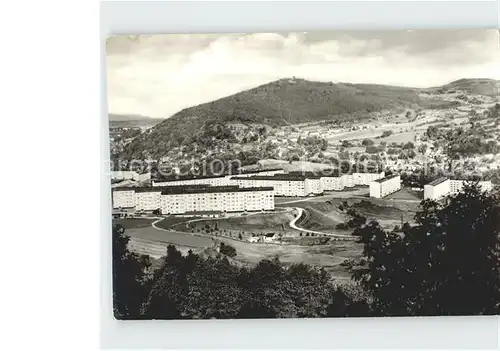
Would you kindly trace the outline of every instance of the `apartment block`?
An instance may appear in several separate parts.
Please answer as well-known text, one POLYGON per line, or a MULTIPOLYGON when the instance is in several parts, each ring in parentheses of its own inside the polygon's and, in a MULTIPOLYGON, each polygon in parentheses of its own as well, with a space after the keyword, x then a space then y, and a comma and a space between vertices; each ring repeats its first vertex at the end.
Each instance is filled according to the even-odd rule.
POLYGON ((224 186, 220 187, 212 186, 174 186, 170 187, 130 188, 115 188, 113 191, 113 209, 122 208, 135 207, 135 211, 152 211, 161 209, 162 214, 180 214, 196 212, 217 211, 226 212, 262 211, 274 209, 274 193, 273 188, 269 187, 249 188, 240 188, 237 186, 224 186))
MULTIPOLYGON (((449 195, 454 195, 460 192, 463 188, 467 180, 457 180, 449 179, 445 177, 442 177, 435 180, 428 184, 424 185, 424 199, 438 200, 449 195)), ((482 191, 491 191, 493 188, 493 184, 489 181, 479 181, 478 184, 482 191)))
POLYGON ((382 198, 388 195, 398 191, 401 189, 401 179, 399 175, 393 175, 391 176, 375 180, 370 183, 370 197, 378 198, 382 198))

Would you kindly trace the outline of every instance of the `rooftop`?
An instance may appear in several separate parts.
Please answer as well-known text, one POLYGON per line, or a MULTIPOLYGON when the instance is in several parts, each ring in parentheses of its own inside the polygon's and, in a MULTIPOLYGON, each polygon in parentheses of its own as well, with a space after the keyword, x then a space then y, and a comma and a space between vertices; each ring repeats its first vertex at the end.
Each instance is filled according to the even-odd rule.
POLYGON ((382 183, 395 178, 400 176, 399 174, 395 174, 395 175, 388 176, 380 179, 374 180, 375 181, 373 182, 382 183))
MULTIPOLYGON (((259 180, 280 181, 303 181, 307 178, 311 178, 299 174, 295 175, 296 174, 276 174, 278 175, 268 176, 260 175, 245 177, 233 177, 230 179, 235 180, 259 180)), ((319 176, 315 177, 319 179, 319 176)))
POLYGON ((199 186, 188 185, 184 186, 176 186, 154 187, 124 187, 114 188, 113 191, 133 191, 141 193, 146 192, 161 193, 163 195, 187 194, 200 193, 212 193, 235 192, 269 191, 273 191, 275 189, 272 187, 257 187, 241 188, 235 185, 233 186, 199 186))
POLYGON ((434 180, 427 185, 435 186, 442 183, 447 180, 449 179, 445 177, 441 177, 439 178, 434 180))
POLYGON ((152 182, 167 182, 172 181, 187 180, 204 179, 208 179, 223 178, 227 175, 203 175, 199 176, 187 175, 186 176, 182 176, 172 177, 160 179, 153 179, 152 182))
POLYGON ((239 192, 244 192, 267 191, 272 191, 275 189, 272 187, 257 187, 241 188, 237 186, 223 186, 219 187, 192 188, 181 189, 183 187, 166 187, 162 189, 161 194, 164 195, 190 194, 205 193, 216 193, 239 192))
MULTIPOLYGON (((263 172, 279 171, 283 171, 283 168, 268 168, 270 169, 265 169, 247 170, 243 170, 239 173, 242 174, 253 174, 263 172)), ((234 175, 237 176, 237 174, 234 175)))

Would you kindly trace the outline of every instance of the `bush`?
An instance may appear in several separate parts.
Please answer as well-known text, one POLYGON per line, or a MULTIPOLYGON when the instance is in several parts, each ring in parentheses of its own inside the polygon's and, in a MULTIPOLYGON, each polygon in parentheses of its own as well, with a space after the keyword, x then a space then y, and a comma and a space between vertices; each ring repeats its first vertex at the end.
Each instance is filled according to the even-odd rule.
POLYGON ((229 257, 235 257, 237 254, 236 249, 233 247, 229 245, 222 243, 220 245, 220 253, 221 253, 229 257))
POLYGON ((340 223, 336 225, 336 229, 345 230, 349 229, 349 226, 345 223, 340 223))

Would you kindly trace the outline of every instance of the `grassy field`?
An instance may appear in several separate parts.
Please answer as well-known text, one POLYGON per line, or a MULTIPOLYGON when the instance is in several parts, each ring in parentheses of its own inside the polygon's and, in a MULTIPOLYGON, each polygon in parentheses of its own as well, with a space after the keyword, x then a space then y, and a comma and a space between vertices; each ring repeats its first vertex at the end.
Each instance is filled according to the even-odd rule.
POLYGON ((350 275, 345 268, 340 265, 348 258, 359 259, 362 255, 362 245, 354 242, 333 242, 327 245, 306 246, 294 245, 258 244, 252 244, 226 239, 219 239, 222 241, 236 248, 237 254, 236 259, 245 263, 256 264, 263 259, 270 259, 277 257, 284 263, 292 264, 301 262, 315 266, 322 267, 333 275, 336 279, 350 279, 350 275))
POLYGON ((113 219, 112 222, 114 224, 118 224, 122 225, 125 229, 140 228, 150 227, 151 225, 156 219, 144 218, 126 218, 122 219, 113 219))
POLYGON ((309 214, 307 220, 299 224, 299 226, 311 230, 324 231, 334 234, 349 234, 353 230, 342 230, 336 229, 337 224, 347 222, 351 217, 347 215, 345 211, 340 211, 339 206, 345 202, 368 220, 377 220, 384 228, 391 229, 396 225, 401 225, 401 218, 404 221, 412 222, 416 213, 419 209, 420 200, 417 195, 409 190, 405 189, 384 199, 364 198, 359 197, 343 198, 324 197, 318 198, 314 201, 303 201, 291 203, 283 206, 294 206, 303 208, 307 210, 309 214))
POLYGON ((341 204, 341 200, 331 200, 327 202, 309 204, 308 206, 304 207, 309 215, 306 221, 300 223, 300 226, 307 229, 319 231, 326 231, 335 234, 347 234, 344 230, 336 230, 336 226, 347 221, 351 218, 337 208, 341 204))
POLYGON ((401 133, 393 134, 385 138, 378 139, 381 141, 385 141, 389 144, 395 142, 395 143, 399 143, 414 142, 416 133, 414 131, 412 132, 405 132, 401 133))
POLYGON ((423 192, 424 191, 420 192, 413 191, 409 189, 404 188, 399 191, 389 195, 385 197, 385 199, 390 200, 397 200, 416 201, 421 201, 423 198, 423 192))
MULTIPOLYGON (((284 262, 290 264, 303 262, 309 264, 323 267, 337 278, 348 279, 349 275, 345 268, 339 265, 347 258, 357 258, 361 256, 361 246, 353 242, 331 242, 325 245, 308 245, 300 245, 258 244, 250 243, 219 237, 217 239, 236 248, 237 255, 235 259, 239 262, 252 265, 258 263, 260 260, 277 256, 284 262)), ((168 244, 173 244, 184 254, 191 250, 196 253, 202 252, 208 248, 213 247, 214 242, 212 238, 156 229, 150 225, 153 220, 140 219, 140 220, 127 219, 113 221, 126 225, 126 234, 131 237, 130 248, 137 253, 149 255, 159 264, 159 258, 165 254, 168 244)), ((290 213, 265 214, 236 218, 217 219, 219 227, 235 228, 249 230, 261 230, 266 232, 281 227, 282 222, 286 224, 294 216, 290 213)), ((303 241, 311 241, 317 239, 303 237, 303 241)))
POLYGON ((188 247, 196 247, 200 248, 210 246, 213 242, 211 238, 207 237, 203 237, 169 231, 161 230, 155 228, 150 226, 150 227, 135 228, 127 229, 126 234, 133 238, 148 240, 154 242, 178 245, 188 247))
POLYGON ((156 227, 157 226, 164 229, 170 229, 177 224, 194 220, 202 219, 202 217, 194 217, 196 216, 190 217, 166 216, 163 220, 159 221, 161 222, 156 223, 156 227))
POLYGON ((252 236, 272 232, 279 233, 286 237, 298 236, 298 232, 288 226, 290 222, 294 217, 292 211, 281 212, 252 214, 246 216, 197 221, 192 223, 190 228, 183 228, 183 230, 188 230, 197 233, 206 233, 207 226, 213 228, 217 227, 217 231, 214 234, 239 238, 241 234, 241 239, 246 240, 252 236))

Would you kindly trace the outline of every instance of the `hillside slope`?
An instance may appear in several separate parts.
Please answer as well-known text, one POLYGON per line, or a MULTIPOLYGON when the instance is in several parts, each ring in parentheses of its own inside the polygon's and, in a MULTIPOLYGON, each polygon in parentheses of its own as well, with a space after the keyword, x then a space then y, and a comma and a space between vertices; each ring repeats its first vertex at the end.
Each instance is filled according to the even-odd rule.
POLYGON ((500 81, 486 78, 466 78, 458 80, 451 82, 435 89, 448 90, 457 90, 462 91, 473 94, 492 96, 499 96, 500 88, 500 81))
POLYGON ((108 114, 109 122, 109 128, 129 128, 146 127, 150 127, 160 123, 162 119, 153 118, 141 115, 131 114, 133 115, 120 114, 116 114, 110 113, 108 114))
POLYGON ((208 103, 185 109, 170 118, 159 127, 178 122, 185 118, 192 122, 200 118, 216 120, 220 122, 236 121, 241 122, 284 125, 331 119, 339 115, 360 112, 369 112, 389 108, 400 107, 419 102, 419 98, 414 89, 377 85, 367 85, 339 84, 308 81, 300 79, 282 79, 208 103))
POLYGON ((280 126, 327 120, 360 120, 367 117, 367 113, 388 109, 399 109, 409 107, 418 107, 421 102, 416 89, 378 85, 350 84, 308 81, 301 79, 282 79, 211 102, 188 108, 181 111, 160 123, 146 133, 144 133, 131 144, 127 156, 138 156, 159 144, 164 148, 176 147, 182 141, 190 140, 214 125, 224 125, 231 123, 256 124, 274 126, 280 126))

